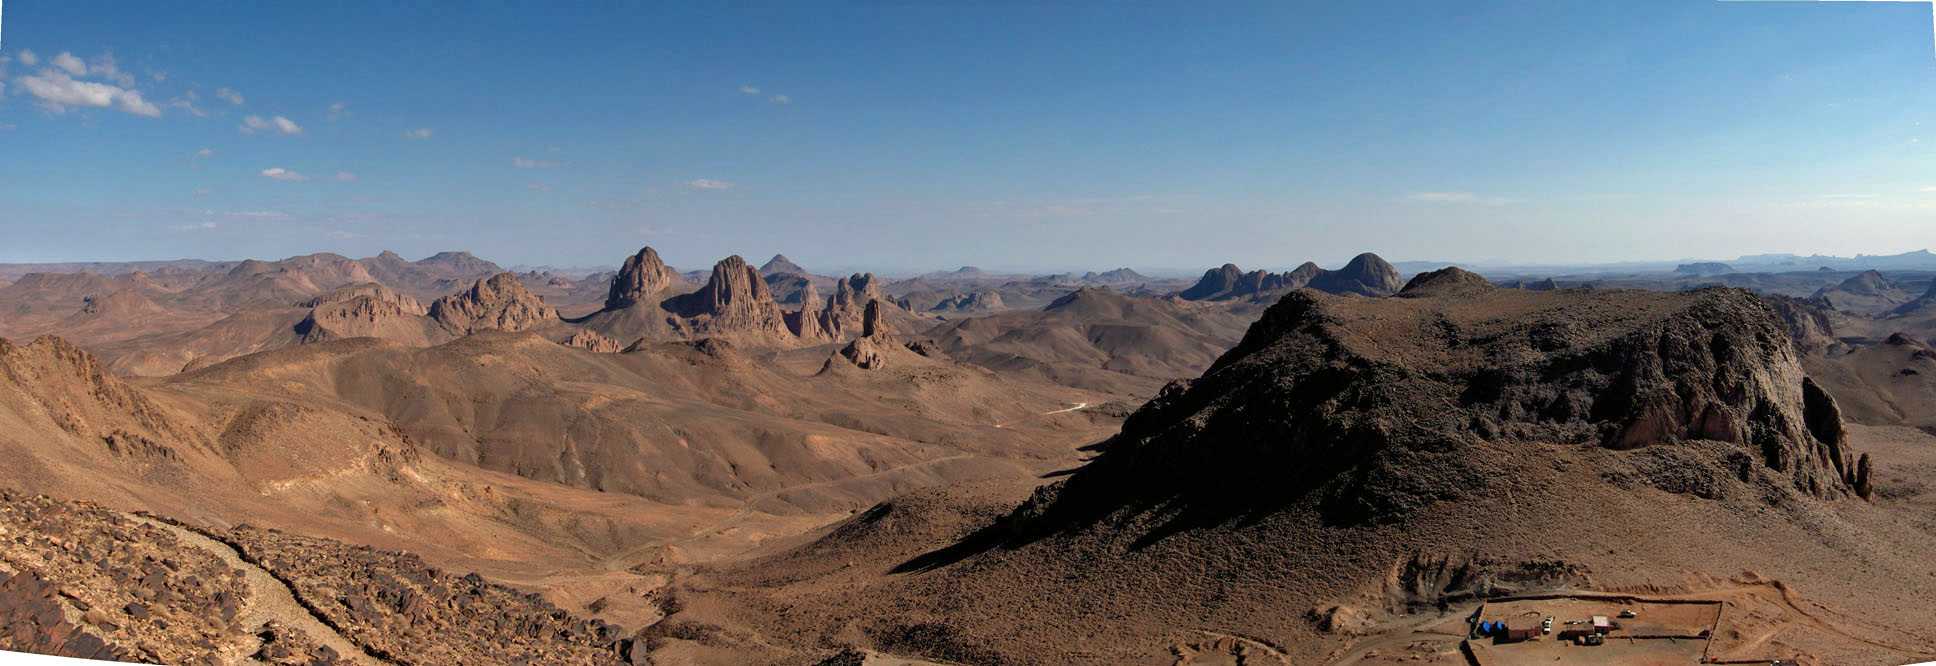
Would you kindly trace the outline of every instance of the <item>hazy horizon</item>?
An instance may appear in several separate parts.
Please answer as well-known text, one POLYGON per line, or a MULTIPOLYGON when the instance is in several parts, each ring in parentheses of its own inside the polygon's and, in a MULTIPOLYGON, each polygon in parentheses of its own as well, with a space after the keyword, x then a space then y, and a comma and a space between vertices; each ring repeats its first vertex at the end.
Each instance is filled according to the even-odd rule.
POLYGON ((917 271, 970 264, 1003 269, 1326 265, 1368 250, 1396 261, 1579 265, 1770 253, 1887 254, 1936 245, 1936 155, 1923 137, 1936 91, 1928 6, 1885 3, 1660 2, 1324 3, 1243 6, 1009 7, 394 9, 336 6, 11 2, 1 60, 0 162, 0 262, 124 261, 186 256, 274 258, 324 251, 360 258, 388 248, 414 258, 457 247, 507 265, 604 266, 649 243, 680 267, 782 251, 805 264, 917 271))

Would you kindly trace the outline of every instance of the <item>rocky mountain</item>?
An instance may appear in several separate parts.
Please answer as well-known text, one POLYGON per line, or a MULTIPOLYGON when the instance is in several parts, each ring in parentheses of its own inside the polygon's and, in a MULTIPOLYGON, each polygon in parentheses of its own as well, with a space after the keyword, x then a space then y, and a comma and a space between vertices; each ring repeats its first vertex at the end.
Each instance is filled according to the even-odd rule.
MULTIPOLYGON (((806 636, 864 625, 860 647, 920 658, 973 663, 1167 663, 1178 654, 1324 664, 1375 649, 1382 657, 1458 661, 1461 617, 1481 599, 1551 589, 1703 589, 1740 607, 1779 598, 1787 587, 1767 583, 1855 553, 1884 553, 1932 534, 1872 519, 1855 477, 1868 473, 1832 400, 1805 374, 1777 318, 1756 296, 1735 289, 1672 293, 1463 289, 1428 294, 1431 283, 1478 286, 1470 280, 1427 279, 1409 298, 1363 299, 1296 290, 1282 299, 1198 379, 1171 384, 1125 421, 1120 434, 1089 448, 1099 454, 992 519, 986 497, 966 489, 922 493, 860 513, 807 544, 748 562, 705 582, 771 603, 743 622, 806 636), (1452 606, 1449 638, 1407 628, 1452 606), (934 546, 924 552, 903 546, 909 534, 934 546)), ((1916 556, 1877 555, 1859 583, 1822 585, 1813 594, 1894 618, 1908 617, 1853 591, 1922 570, 1916 556)), ((1826 660, 1887 664, 1910 645, 1876 646, 1825 636, 1791 642, 1778 651, 1834 655, 1826 660)), ((1756 652, 1746 637, 1711 648, 1756 652)), ((1936 586, 1916 578, 1917 595, 1936 586)))
POLYGON ((992 290, 982 290, 961 294, 957 294, 944 299, 928 310, 932 312, 957 313, 981 313, 1001 311, 1007 308, 999 292, 992 290))
POLYGON ((505 272, 476 282, 468 291, 436 299, 428 309, 428 316, 447 330, 459 335, 466 335, 482 331, 522 331, 549 325, 559 321, 558 312, 523 286, 514 273, 505 272))
POLYGON ((1311 277, 1308 286, 1316 290, 1337 294, 1352 294, 1364 296, 1384 296, 1393 294, 1403 287, 1404 282, 1395 267, 1375 254, 1365 253, 1355 257, 1342 268, 1334 271, 1323 271, 1311 277))
POLYGON ((1393 266, 1375 254, 1365 253, 1354 258, 1341 269, 1328 271, 1308 262, 1289 272, 1279 273, 1260 271, 1245 272, 1233 263, 1209 271, 1194 285, 1176 294, 1186 300, 1207 300, 1260 299, 1282 291, 1307 287, 1332 293, 1382 296, 1394 294, 1403 286, 1403 281, 1393 266))
POLYGON ((863 325, 865 305, 869 302, 879 300, 888 300, 881 288, 880 281, 871 273, 858 273, 837 281, 827 307, 823 312, 823 328, 837 340, 859 336, 863 325))
POLYGON ((413 298, 399 294, 377 283, 362 283, 343 287, 300 304, 311 309, 306 317, 294 327, 294 331, 301 341, 307 343, 354 337, 377 337, 417 344, 428 344, 443 339, 436 331, 435 321, 428 318, 428 309, 413 298))
POLYGON ((675 324, 691 338, 712 335, 741 335, 783 338, 791 336, 783 314, 759 272, 735 254, 716 263, 707 284, 697 291, 667 299, 661 306, 683 320, 675 324))
POLYGON ((1868 270, 1857 274, 1834 286, 1822 288, 1814 294, 1813 298, 1837 310, 1859 314, 1876 315, 1889 312, 1912 300, 1912 296, 1878 271, 1868 270))
POLYGON ((1398 292, 1398 296, 1416 298, 1482 292, 1496 288, 1491 282, 1479 275, 1457 267, 1448 267, 1443 269, 1421 273, 1415 276, 1398 292))
POLYGON ((626 260, 612 279, 604 307, 609 310, 617 310, 652 301, 680 281, 679 277, 663 263, 655 249, 648 246, 626 260))
POLYGON ((1040 310, 1013 310, 943 323, 926 332, 951 357, 1014 375, 1038 377, 1064 384, 1128 395, 1147 395, 1167 381, 1201 373, 1216 357, 1236 342, 1256 314, 1220 304, 1202 304, 1127 295, 1094 286, 1069 293, 1040 310))
POLYGON ((1676 266, 1673 272, 1680 275, 1701 276, 1719 275, 1734 272, 1734 268, 1726 263, 1718 262, 1695 262, 1676 266))
POLYGON ((1889 315, 1895 317, 1906 317, 1920 315, 1936 315, 1936 281, 1932 281, 1931 285, 1923 295, 1902 304, 1890 311, 1889 315))
POLYGON ((810 275, 807 270, 790 260, 782 254, 776 254, 758 269, 761 276, 786 275, 810 275))
POLYGON ((831 341, 836 337, 825 328, 824 310, 826 302, 821 299, 817 290, 811 282, 807 282, 802 288, 799 297, 800 309, 784 313, 787 328, 803 342, 814 344, 831 341))

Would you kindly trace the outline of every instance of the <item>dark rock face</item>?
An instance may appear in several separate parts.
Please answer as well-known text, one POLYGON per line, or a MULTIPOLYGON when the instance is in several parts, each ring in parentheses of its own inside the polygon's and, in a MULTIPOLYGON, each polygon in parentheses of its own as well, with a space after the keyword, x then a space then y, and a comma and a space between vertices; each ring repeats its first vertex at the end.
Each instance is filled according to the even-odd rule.
POLYGON ((742 258, 736 255, 717 262, 706 286, 697 291, 665 300, 660 307, 690 321, 682 322, 694 334, 725 333, 740 333, 790 335, 785 323, 783 314, 762 277, 742 258))
POLYGON ((663 262, 654 249, 648 246, 626 260, 617 275, 613 277, 605 304, 607 310, 616 310, 633 306, 666 289, 677 282, 678 278, 663 262))
POLYGON ((477 282, 468 291, 437 299, 429 309, 429 316, 445 328, 457 334, 466 334, 489 330, 513 332, 527 330, 558 320, 558 313, 538 296, 530 292, 513 273, 505 272, 477 282))
POLYGON ((1286 295, 1198 381, 1172 383, 1129 418, 1098 459, 1017 510, 1015 520, 1045 529, 1126 507, 1166 505, 1228 514, 1267 510, 1302 497, 1315 497, 1327 522, 1348 523, 1394 519, 1486 486, 1473 456, 1506 455, 1537 442, 1631 450, 1705 439, 1733 445, 1730 475, 1757 467, 1803 494, 1834 499, 1850 493, 1842 460, 1849 455, 1833 400, 1806 379, 1781 323, 1761 300, 1742 290, 1712 289, 1672 294, 1622 291, 1548 292, 1497 289, 1455 295, 1398 299, 1341 299, 1303 290, 1286 295))
POLYGON ((1308 286, 1314 289, 1331 293, 1370 296, 1384 296, 1396 293, 1404 284, 1396 268, 1375 254, 1366 253, 1356 256, 1344 267, 1335 271, 1326 271, 1312 278, 1308 286))
POLYGON ((1494 285, 1483 277, 1455 266, 1419 274, 1408 281, 1397 295, 1404 297, 1420 297, 1446 295, 1495 289, 1494 285))

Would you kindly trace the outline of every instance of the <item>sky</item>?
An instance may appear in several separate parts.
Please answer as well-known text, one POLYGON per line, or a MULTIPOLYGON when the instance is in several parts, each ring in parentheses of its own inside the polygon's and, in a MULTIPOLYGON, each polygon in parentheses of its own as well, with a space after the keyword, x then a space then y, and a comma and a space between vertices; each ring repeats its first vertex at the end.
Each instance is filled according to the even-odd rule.
POLYGON ((1564 263, 1731 257, 1748 253, 1893 253, 1936 246, 1936 53, 1928 4, 1624 0, 1056 3, 420 3, 302 3, 15 0, 5 3, 0 72, 0 262, 280 257, 328 250, 354 257, 464 249, 506 265, 610 266, 647 244, 684 270, 736 253, 758 262, 779 251, 811 269, 925 270, 972 264, 992 269, 1198 268, 1233 261, 1247 268, 1289 268, 1310 259, 1331 267, 1364 250, 1395 260, 1564 263))

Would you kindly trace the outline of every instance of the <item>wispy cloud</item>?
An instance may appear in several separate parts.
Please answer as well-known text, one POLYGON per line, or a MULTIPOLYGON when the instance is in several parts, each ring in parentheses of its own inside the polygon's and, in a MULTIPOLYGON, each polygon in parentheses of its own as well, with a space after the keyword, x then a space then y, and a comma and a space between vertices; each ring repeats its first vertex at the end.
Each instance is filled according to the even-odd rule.
POLYGON ((419 128, 414 130, 406 131, 403 135, 403 137, 410 140, 426 140, 431 138, 435 132, 429 128, 419 128))
POLYGON ((32 50, 22 50, 16 55, 23 66, 35 66, 39 64, 39 57, 32 50))
POLYGON ((54 113, 63 113, 71 107, 112 108, 138 116, 159 117, 162 109, 145 100, 139 91, 106 83, 79 80, 65 67, 57 69, 44 69, 39 74, 20 77, 15 81, 29 94, 38 99, 42 108, 54 113))
POLYGON ((71 76, 79 77, 87 75, 87 66, 81 59, 68 52, 61 52, 49 61, 52 66, 64 71, 71 76))
POLYGON ((237 106, 244 105, 246 101, 245 97, 239 92, 227 87, 217 88, 214 95, 219 99, 237 106))
POLYGON ((173 231, 182 232, 205 231, 219 229, 219 224, 211 221, 198 223, 182 225, 177 225, 170 227, 173 231))
POLYGON ((741 85, 738 89, 741 93, 749 95, 757 95, 761 92, 759 88, 752 85, 741 85))
POLYGON ((1505 197, 1481 195, 1470 192, 1457 191, 1431 191, 1410 193, 1404 197, 1408 201, 1424 203, 1459 205, 1499 206, 1512 205, 1520 200, 1505 197))
POLYGON ((308 177, 297 172, 279 167, 274 167, 263 170, 259 173, 263 176, 275 180, 289 182, 299 182, 308 180, 308 177))
POLYGON ((204 147, 194 153, 194 157, 198 159, 206 159, 215 156, 216 152, 213 148, 204 147))
POLYGON ((339 171, 334 175, 334 180, 341 182, 354 182, 358 180, 358 176, 352 172, 344 171, 339 171))
POLYGON ((259 220, 278 220, 287 219, 291 217, 287 212, 268 210, 255 210, 253 211, 227 211, 220 214, 226 217, 238 219, 259 220))
POLYGON ((348 106, 346 102, 338 101, 331 104, 327 110, 327 121, 334 122, 347 115, 348 106))
POLYGON ((243 134, 254 134, 258 132, 272 132, 284 135, 294 135, 301 134, 303 130, 297 123, 283 116, 277 116, 267 119, 257 116, 251 115, 244 118, 243 122, 239 129, 243 134))
POLYGON ((514 157, 512 163, 516 168, 527 169, 547 169, 559 167, 559 162, 553 161, 532 159, 520 156, 514 157))
POLYGON ((702 179, 689 180, 685 184, 688 188, 696 190, 726 190, 734 188, 735 184, 727 181, 712 179, 702 179))

